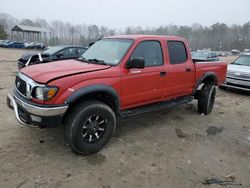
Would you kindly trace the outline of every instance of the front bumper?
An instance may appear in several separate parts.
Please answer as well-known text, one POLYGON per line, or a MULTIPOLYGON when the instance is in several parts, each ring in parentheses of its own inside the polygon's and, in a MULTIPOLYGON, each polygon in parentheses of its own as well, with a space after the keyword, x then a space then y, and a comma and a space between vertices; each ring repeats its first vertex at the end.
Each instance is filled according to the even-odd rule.
POLYGON ((50 127, 55 126, 61 123, 63 118, 64 113, 68 110, 68 105, 53 106, 39 105, 32 103, 28 103, 24 101, 15 95, 13 94, 8 94, 7 99, 7 105, 10 109, 14 110, 16 118, 22 125, 36 127, 50 127))
POLYGON ((227 77, 225 82, 221 85, 224 87, 235 89, 247 91, 250 91, 250 82, 249 80, 245 80, 230 78, 227 77))

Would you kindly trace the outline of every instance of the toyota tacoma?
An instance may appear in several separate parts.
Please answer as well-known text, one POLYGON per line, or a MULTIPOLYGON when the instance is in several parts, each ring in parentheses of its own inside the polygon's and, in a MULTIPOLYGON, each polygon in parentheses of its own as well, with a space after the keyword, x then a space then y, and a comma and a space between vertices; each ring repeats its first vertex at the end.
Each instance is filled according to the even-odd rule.
POLYGON ((46 127, 63 124, 65 127, 65 135, 68 145, 74 152, 82 154, 89 154, 97 152, 103 148, 105 144, 109 141, 115 130, 117 117, 127 117, 138 114, 157 110, 172 107, 192 101, 194 99, 198 99, 198 112, 205 115, 209 114, 212 110, 215 101, 216 87, 224 83, 227 69, 227 64, 222 62, 201 62, 192 60, 188 44, 185 39, 177 37, 141 35, 126 35, 103 38, 91 46, 79 59, 59 61, 49 64, 40 64, 24 68, 17 74, 13 91, 7 97, 7 103, 8 107, 14 110, 17 120, 22 124, 27 126, 46 127))

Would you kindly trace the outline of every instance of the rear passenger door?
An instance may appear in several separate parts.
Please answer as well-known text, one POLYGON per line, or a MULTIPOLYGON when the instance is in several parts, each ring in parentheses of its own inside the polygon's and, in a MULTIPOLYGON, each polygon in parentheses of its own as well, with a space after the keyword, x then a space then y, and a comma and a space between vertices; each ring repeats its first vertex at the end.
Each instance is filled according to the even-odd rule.
POLYGON ((176 96, 180 96, 188 94, 191 94, 194 86, 195 80, 195 68, 193 63, 191 57, 188 57, 186 46, 183 41, 167 41, 167 47, 169 59, 169 65, 168 84, 169 87, 168 90, 169 95, 176 96))

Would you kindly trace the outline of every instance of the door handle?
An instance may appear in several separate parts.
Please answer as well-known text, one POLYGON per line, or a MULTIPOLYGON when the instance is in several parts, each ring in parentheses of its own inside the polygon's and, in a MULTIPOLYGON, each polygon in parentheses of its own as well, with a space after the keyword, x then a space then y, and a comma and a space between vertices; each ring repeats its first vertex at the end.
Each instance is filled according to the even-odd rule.
POLYGON ((160 72, 160 76, 166 76, 168 74, 164 71, 162 72, 160 72))
POLYGON ((186 68, 186 72, 191 72, 192 69, 190 68, 186 68))
POLYGON ((137 74, 142 72, 139 70, 134 70, 129 72, 133 73, 131 74, 137 74))

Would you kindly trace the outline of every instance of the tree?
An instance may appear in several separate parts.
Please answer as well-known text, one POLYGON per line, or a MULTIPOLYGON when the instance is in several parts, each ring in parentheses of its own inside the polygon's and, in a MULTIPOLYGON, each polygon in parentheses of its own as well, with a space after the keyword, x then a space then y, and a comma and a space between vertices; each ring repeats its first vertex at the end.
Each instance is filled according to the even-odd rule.
POLYGON ((88 38, 93 40, 97 40, 97 39, 101 38, 101 35, 99 31, 99 27, 96 25, 90 25, 88 28, 88 38))
POLYGON ((0 39, 6 39, 7 37, 7 33, 5 31, 3 26, 1 24, 0 26, 0 39))
POLYGON ((134 34, 171 35, 183 37, 188 40, 190 47, 194 50, 209 48, 213 50, 225 50, 229 51, 233 49, 237 49, 242 50, 250 48, 250 22, 240 25, 236 25, 236 24, 229 26, 223 23, 216 23, 210 26, 203 26, 199 23, 195 23, 190 26, 180 26, 172 24, 164 25, 156 27, 151 27, 143 28, 139 26, 135 27, 129 26, 123 29, 119 29, 117 30, 109 28, 105 26, 80 24, 73 24, 59 20, 55 20, 50 23, 43 19, 39 18, 34 20, 28 19, 22 19, 21 21, 7 14, 0 12, 0 38, 5 38, 11 35, 11 30, 15 25, 20 24, 32 26, 40 26, 49 29, 51 34, 45 36, 42 42, 48 45, 65 45, 69 44, 82 45, 87 45, 92 42, 94 42, 100 38, 117 34, 134 34))
POLYGON ((190 39, 192 31, 192 28, 188 26, 181 26, 178 30, 177 35, 187 39, 188 41, 190 39))
POLYGON ((22 19, 20 23, 21 25, 30 26, 36 26, 34 22, 32 20, 28 19, 22 19))

